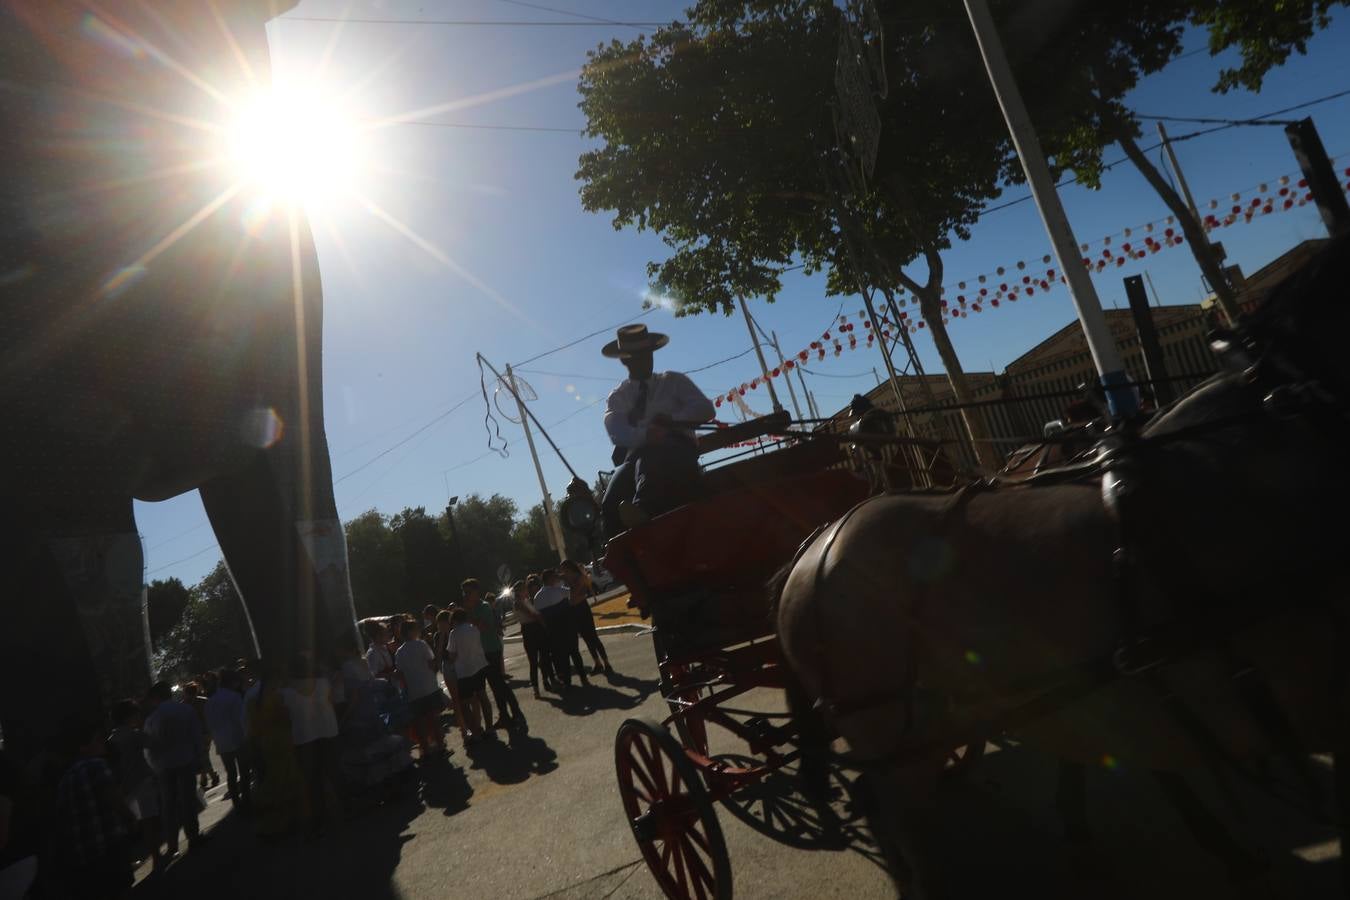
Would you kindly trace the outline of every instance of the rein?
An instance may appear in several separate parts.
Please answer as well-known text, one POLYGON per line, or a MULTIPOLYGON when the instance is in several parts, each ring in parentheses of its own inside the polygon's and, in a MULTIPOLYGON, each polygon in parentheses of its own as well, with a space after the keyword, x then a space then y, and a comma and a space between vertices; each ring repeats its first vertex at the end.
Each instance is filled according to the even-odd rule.
MULTIPOLYGON (((1107 511, 1120 527, 1120 543, 1112 556, 1121 593, 1122 642, 1115 650, 1098 658, 1053 671, 1011 694, 1036 694, 978 730, 939 729, 922 741, 906 740, 915 732, 914 707, 918 674, 913 649, 915 628, 908 628, 902 651, 909 662, 900 684, 893 689, 861 697, 833 699, 823 639, 819 641, 820 696, 814 708, 832 720, 900 703, 905 709, 903 736, 894 750, 872 757, 829 751, 833 761, 855 768, 879 768, 926 758, 988 735, 1015 729, 1084 698, 1124 678, 1134 677, 1211 646, 1219 646, 1240 629, 1259 624, 1267 615, 1216 632, 1175 620, 1160 633, 1145 635, 1134 631, 1133 600, 1129 576, 1135 559, 1128 488, 1122 477, 1130 461, 1139 459, 1144 451, 1275 418, 1306 420, 1321 437, 1334 440, 1346 435, 1350 407, 1344 399, 1333 395, 1287 360, 1264 356, 1234 375, 1245 380, 1239 387, 1263 392, 1257 408, 1178 427, 1160 434, 1141 434, 1128 428, 1106 436, 1088 458, 1020 478, 993 476, 969 482, 956 491, 946 516, 962 511, 976 493, 997 488, 1074 483, 1102 477, 1107 511), (1266 377, 1273 367, 1280 377, 1266 377)), ((848 520, 877 494, 859 503, 828 528, 828 534, 816 562, 813 585, 818 593, 826 559, 848 520)), ((1208 745, 1213 743, 1195 718, 1175 696, 1162 696, 1181 726, 1212 757, 1208 745)), ((1220 749, 1218 759, 1248 779, 1258 780, 1220 749)), ((815 603, 816 634, 824 635, 823 603, 815 603)), ((1268 732, 1280 725, 1259 714, 1256 721, 1268 732)), ((821 535, 818 531, 798 550, 799 559, 821 535)), ((906 616, 918 620, 917 604, 906 616)), ((1282 735, 1272 734, 1278 747, 1282 735)))

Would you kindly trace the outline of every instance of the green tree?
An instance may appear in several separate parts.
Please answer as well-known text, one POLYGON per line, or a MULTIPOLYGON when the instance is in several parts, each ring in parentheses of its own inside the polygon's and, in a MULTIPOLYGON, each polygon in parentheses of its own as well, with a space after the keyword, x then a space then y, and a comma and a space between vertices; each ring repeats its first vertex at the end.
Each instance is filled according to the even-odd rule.
POLYGON ((408 611, 419 612, 428 603, 443 606, 459 595, 452 584, 451 550, 438 521, 427 514, 424 506, 405 509, 390 518, 389 527, 402 545, 405 595, 412 608, 408 611))
POLYGON ((530 508, 523 519, 516 523, 512 533, 512 539, 514 552, 511 564, 514 578, 524 578, 528 574, 556 565, 558 558, 556 552, 550 547, 545 520, 543 504, 539 503, 530 508))
MULTIPOLYGON (((495 573, 501 564, 514 565, 512 533, 517 512, 516 504, 510 499, 497 494, 484 498, 476 493, 461 499, 454 508, 455 532, 459 547, 459 555, 451 557, 458 559, 462 566, 460 578, 475 577, 487 584, 495 583, 495 573)), ((451 541, 447 520, 441 516, 442 534, 451 541)), ((459 596, 456 589, 447 600, 459 596)))
POLYGON ((147 590, 148 618, 152 647, 159 647, 164 638, 181 619, 185 610, 191 599, 191 591, 177 578, 151 581, 147 590))
MULTIPOLYGON (((1237 87, 1259 90, 1265 75, 1295 52, 1303 53, 1312 34, 1329 23, 1331 7, 1347 5, 1348 0, 1211 0, 1140 0, 1128 3, 1110 2, 1066 6, 1035 48, 1036 63, 1024 59, 1018 73, 1037 127, 1061 167, 1074 170, 1079 182, 1094 188, 1099 185, 1103 150, 1115 142, 1168 207, 1181 230, 1199 268, 1228 315, 1237 315, 1236 296, 1209 244, 1201 222, 1197 221, 1175 188, 1139 145, 1140 121, 1124 100, 1142 77, 1156 73, 1179 54, 1187 25, 1207 28, 1211 55, 1235 47, 1239 52, 1239 65, 1219 71, 1213 89, 1222 93, 1237 87)), ((1020 3, 1004 3, 1003 37, 1014 51, 1029 44, 1016 31, 1020 3)))
MULTIPOLYGON (((603 145, 582 155, 579 165, 583 206, 590 211, 612 210, 614 226, 655 230, 673 251, 666 261, 648 266, 652 281, 678 301, 678 314, 712 310, 730 314, 739 295, 776 296, 781 270, 801 259, 808 271, 828 270, 830 293, 855 293, 860 282, 883 291, 908 290, 916 297, 958 402, 971 399, 963 369, 943 322, 942 255, 954 239, 965 240, 984 203, 998 196, 1003 182, 1017 176, 1006 135, 969 33, 956 31, 949 3, 882 4, 904 14, 886 19, 885 60, 889 92, 878 108, 881 120, 880 152, 868 192, 854 199, 839 189, 836 161, 841 149, 832 114, 840 15, 831 0, 704 0, 689 10, 689 22, 673 24, 644 39, 601 46, 590 54, 579 84, 589 134, 603 145), (849 232, 867 235, 861 254, 845 240, 849 232), (922 262, 922 279, 908 268, 922 262)), ((979 415, 968 411, 965 424, 977 440, 986 433, 979 415)))
POLYGON ((186 678, 208 669, 223 666, 241 657, 252 656, 255 652, 255 645, 244 607, 222 560, 206 577, 189 591, 190 596, 179 621, 166 635, 156 655, 156 664, 161 678, 186 678))
POLYGON ((357 617, 361 618, 407 611, 410 607, 405 583, 404 544, 390 527, 388 518, 372 508, 345 523, 349 565, 349 572, 357 617))
POLYGON ((1333 7, 1350 5, 1350 0, 1215 0, 1200 6, 1193 18, 1196 23, 1208 28, 1211 55, 1236 47, 1240 55, 1240 65, 1221 71, 1214 90, 1224 92, 1239 87, 1259 92, 1269 71, 1285 63, 1293 53, 1306 54, 1308 42, 1316 32, 1329 26, 1333 7))

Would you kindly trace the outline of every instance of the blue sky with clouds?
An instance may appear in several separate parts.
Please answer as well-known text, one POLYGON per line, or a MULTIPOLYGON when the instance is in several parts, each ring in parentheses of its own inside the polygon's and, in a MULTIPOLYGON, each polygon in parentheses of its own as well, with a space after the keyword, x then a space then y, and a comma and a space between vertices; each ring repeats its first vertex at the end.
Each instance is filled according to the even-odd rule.
MULTIPOLYGON (((339 508, 344 519, 368 509, 441 508, 449 495, 503 493, 525 508, 539 501, 539 488, 518 427, 502 419, 509 457, 488 453, 475 351, 499 365, 520 361, 642 313, 646 262, 662 258, 664 247, 655 235, 613 230, 607 217, 582 211, 573 175, 586 142, 575 132, 495 130, 404 123, 373 130, 355 189, 326 202, 313 219, 325 286, 324 399, 339 508)), ((582 129, 575 78, 588 50, 601 41, 632 39, 641 29, 608 25, 555 26, 347 24, 297 20, 301 17, 553 22, 582 19, 503 0, 422 3, 393 0, 306 0, 271 28, 272 53, 280 78, 306 80, 322 67, 324 88, 341 94, 350 114, 361 119, 582 129)), ((1219 64, 1204 52, 1182 59, 1136 89, 1133 108, 1154 115, 1247 118, 1350 88, 1350 21, 1344 16, 1254 94, 1208 92, 1219 64)), ((602 428, 603 397, 623 373, 598 353, 607 336, 599 336, 526 366, 537 414, 583 476, 608 466, 608 443, 602 428)), ((1176 150, 1201 210, 1212 197, 1226 210, 1235 191, 1248 203, 1262 182, 1275 191, 1280 174, 1298 175, 1281 128, 1244 126, 1185 141, 1176 150)), ((954 322, 950 332, 968 371, 999 368, 1074 317, 1063 286, 954 322)), ((220 557, 195 492, 159 504, 136 504, 149 578, 199 579, 220 557)), ((1032 203, 986 214, 967 242, 945 254, 948 286, 1023 260, 1034 270, 1051 250, 1032 203)), ((1078 239, 1101 251, 1100 240, 1166 216, 1162 203, 1128 164, 1109 171, 1099 193, 1068 186, 1061 192, 1078 239)), ((678 319, 660 310, 643 320, 672 336, 657 366, 688 371, 744 351, 749 345, 743 321, 708 315, 678 319)), ((825 297, 823 279, 793 275, 775 304, 752 303, 761 324, 776 331, 786 353, 804 347, 829 325, 840 300, 825 297)), ((1303 239, 1326 234, 1311 205, 1237 224, 1219 233, 1233 260, 1249 273, 1303 239)), ((1195 303, 1202 295, 1199 273, 1182 246, 1106 271, 1094 278, 1104 305, 1125 304, 1120 278, 1147 270, 1165 303, 1195 303)), ((821 376, 809 379, 822 411, 831 411, 874 382, 877 352, 861 348, 818 363, 821 376)), ((685 4, 640 0, 559 0, 545 5, 598 18, 665 21, 678 16, 685 4)), ((1350 96, 1293 115, 1312 115, 1340 172, 1350 165, 1350 96)), ((757 375, 753 354, 693 376, 709 395, 720 393, 757 375)), ((546 454, 543 467, 556 496, 567 481, 562 464, 546 454)), ((914 340, 929 371, 941 370, 930 341, 921 331, 914 340)), ((763 389, 746 398, 755 409, 768 411, 763 389)), ((1170 124, 1174 136, 1204 127, 1170 124)), ((862 303, 850 297, 843 309, 856 313, 862 303)))

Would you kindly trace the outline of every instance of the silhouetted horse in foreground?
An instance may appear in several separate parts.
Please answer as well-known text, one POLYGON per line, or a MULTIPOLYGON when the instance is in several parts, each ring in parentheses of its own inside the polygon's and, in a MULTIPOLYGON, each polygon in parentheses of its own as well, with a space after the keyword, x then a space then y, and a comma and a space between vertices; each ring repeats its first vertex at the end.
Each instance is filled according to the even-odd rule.
POLYGON ((944 896, 927 844, 937 832, 925 825, 948 748, 1003 731, 1072 763, 1099 765, 1103 758, 1177 779, 1186 772, 1317 752, 1337 753, 1337 798, 1344 798, 1350 752, 1343 652, 1347 649, 1347 570, 1338 518, 1346 509, 1350 484, 1342 473, 1348 377, 1344 349, 1350 245, 1339 239, 1280 287, 1241 333, 1223 341, 1228 372, 1203 383, 1134 434, 1104 445, 1097 465, 1022 482, 972 485, 950 494, 887 494, 866 500, 807 543, 783 578, 776 620, 783 651, 805 697, 848 744, 854 760, 867 769, 879 796, 874 825, 904 896, 944 896))

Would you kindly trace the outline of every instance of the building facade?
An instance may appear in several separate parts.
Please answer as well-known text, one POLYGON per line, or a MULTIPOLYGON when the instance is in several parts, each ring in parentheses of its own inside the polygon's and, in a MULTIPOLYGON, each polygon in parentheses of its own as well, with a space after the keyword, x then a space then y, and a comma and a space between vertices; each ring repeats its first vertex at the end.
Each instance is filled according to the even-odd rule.
MULTIPOLYGON (((946 374, 902 377, 899 382, 904 411, 888 381, 870 390, 867 397, 876 406, 892 412, 903 412, 915 436, 944 442, 960 467, 975 470, 977 461, 961 416, 978 417, 1001 458, 1042 436, 1045 424, 1062 418, 1068 405, 1089 395, 1087 390, 1097 383, 1095 370, 1081 327, 1075 319, 1010 363, 1003 372, 967 372, 972 400, 983 405, 959 411, 946 374)), ((1218 363, 1210 349, 1209 335, 1220 322, 1212 296, 1201 303, 1150 307, 1166 371, 1174 395, 1178 395, 1216 371, 1218 363)), ((1246 278, 1236 275, 1239 305, 1246 311, 1254 310, 1277 284, 1306 261, 1327 241, 1305 241, 1246 278)), ((1132 313, 1128 310, 1105 310, 1107 322, 1130 378, 1142 383, 1150 380, 1132 313)), ((836 430, 846 428, 851 416, 845 408, 822 427, 836 430)))

